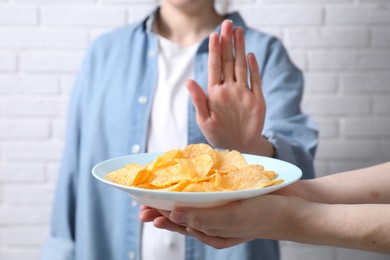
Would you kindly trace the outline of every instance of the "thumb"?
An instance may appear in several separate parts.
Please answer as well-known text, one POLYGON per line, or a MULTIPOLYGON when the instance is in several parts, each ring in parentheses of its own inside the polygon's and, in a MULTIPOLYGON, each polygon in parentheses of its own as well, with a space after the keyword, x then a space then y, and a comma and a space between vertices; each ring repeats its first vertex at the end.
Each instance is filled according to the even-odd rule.
POLYGON ((206 120, 210 115, 208 106, 207 97, 203 90, 196 81, 192 80, 187 80, 186 82, 186 86, 188 90, 195 107, 198 124, 200 124, 206 120))

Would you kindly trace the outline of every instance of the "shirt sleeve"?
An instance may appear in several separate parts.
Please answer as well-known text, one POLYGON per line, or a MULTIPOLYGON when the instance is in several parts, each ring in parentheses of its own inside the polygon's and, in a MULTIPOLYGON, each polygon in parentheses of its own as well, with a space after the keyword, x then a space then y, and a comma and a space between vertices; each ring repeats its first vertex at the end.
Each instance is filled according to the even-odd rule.
POLYGON ((310 117, 302 112, 300 107, 304 88, 304 82, 302 72, 291 62, 285 49, 279 40, 275 40, 271 46, 267 60, 263 70, 263 90, 266 101, 267 109, 266 119, 263 134, 273 145, 276 151, 275 158, 287 161, 296 165, 303 171, 303 178, 314 178, 314 167, 313 163, 318 140, 318 133, 316 125, 310 117))
POLYGON ((74 259, 75 220, 76 216, 76 204, 77 206, 76 192, 80 153, 81 105, 81 92, 83 88, 83 80, 82 76, 84 72, 81 70, 79 75, 76 80, 69 105, 66 136, 59 176, 58 175, 57 186, 52 211, 51 225, 48 238, 44 245, 41 260, 66 260, 74 259))

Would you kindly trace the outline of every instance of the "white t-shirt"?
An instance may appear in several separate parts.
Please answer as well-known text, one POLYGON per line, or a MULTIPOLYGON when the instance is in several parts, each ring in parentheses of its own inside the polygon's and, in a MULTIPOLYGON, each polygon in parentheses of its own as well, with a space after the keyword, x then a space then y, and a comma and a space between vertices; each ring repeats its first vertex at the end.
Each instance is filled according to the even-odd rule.
MULTIPOLYGON (((199 44, 195 44, 188 47, 181 47, 170 41, 164 38, 159 36, 158 71, 158 80, 152 107, 147 149, 148 152, 164 152, 172 149, 183 148, 187 145, 188 139, 188 105, 189 93, 184 84, 185 80, 193 78, 195 54, 199 44)), ((144 223, 142 237, 142 259, 145 260, 184 260, 185 249, 185 236, 177 233, 155 228, 152 223, 144 223)))

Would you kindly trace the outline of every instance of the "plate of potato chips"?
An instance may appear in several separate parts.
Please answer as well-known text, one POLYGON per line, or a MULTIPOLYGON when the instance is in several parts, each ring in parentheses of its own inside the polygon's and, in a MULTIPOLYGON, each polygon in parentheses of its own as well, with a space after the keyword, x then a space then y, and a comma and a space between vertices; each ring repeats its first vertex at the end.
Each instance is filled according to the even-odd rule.
POLYGON ((217 150, 206 144, 201 143, 188 145, 183 149, 170 150, 164 153, 147 153, 118 157, 98 163, 91 171, 95 178, 113 187, 124 191, 141 204, 161 210, 172 210, 179 207, 213 207, 222 205, 233 201, 245 199, 269 193, 293 183, 301 178, 302 172, 297 166, 277 159, 241 153, 234 150, 217 150))

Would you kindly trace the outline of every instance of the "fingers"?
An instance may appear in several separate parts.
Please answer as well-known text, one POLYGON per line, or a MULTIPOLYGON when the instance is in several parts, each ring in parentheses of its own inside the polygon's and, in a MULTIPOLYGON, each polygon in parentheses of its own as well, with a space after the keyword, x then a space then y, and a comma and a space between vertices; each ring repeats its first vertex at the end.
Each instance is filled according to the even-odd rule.
POLYGON ((239 238, 227 238, 215 236, 209 236, 201 232, 191 228, 187 228, 187 231, 190 235, 195 237, 200 241, 217 249, 222 249, 234 246, 235 245, 245 242, 246 240, 239 238))
POLYGON ((152 208, 143 208, 140 213, 139 216, 139 220, 143 222, 150 222, 154 220, 155 218, 160 217, 161 217, 161 214, 156 210, 152 208))
POLYGON ((226 228, 227 227, 234 228, 235 226, 231 220, 234 219, 232 212, 230 211, 230 207, 224 207, 219 210, 213 209, 192 209, 188 211, 181 209, 177 209, 171 212, 170 217, 169 217, 171 221, 179 225, 184 225, 188 227, 202 232, 208 235, 214 236, 218 235, 222 235, 226 228))
POLYGON ((223 78, 224 82, 233 81, 234 81, 235 77, 234 76, 234 66, 233 45, 232 41, 233 29, 233 24, 231 20, 226 20, 222 23, 221 28, 221 48, 222 66, 223 78))
POLYGON ((210 35, 209 40, 209 48, 208 69, 208 73, 209 71, 208 80, 208 86, 210 87, 215 85, 220 84, 221 80, 221 56, 219 38, 218 33, 214 32, 210 35))
POLYGON ((253 53, 249 53, 248 55, 248 59, 250 74, 250 80, 251 90, 257 98, 264 99, 262 90, 262 86, 260 73, 257 61, 255 56, 253 53))
POLYGON ((242 28, 233 28, 233 24, 231 20, 225 20, 221 26, 221 30, 220 41, 217 33, 213 32, 210 36, 209 41, 209 59, 208 63, 209 75, 209 79, 208 86, 210 87, 220 84, 222 79, 225 82, 229 82, 236 81, 246 86, 247 86, 247 66, 244 35, 242 28), (233 51, 233 39, 234 41, 234 54, 233 51))
POLYGON ((195 81, 191 80, 187 80, 186 83, 187 88, 194 104, 196 112, 196 115, 198 123, 201 123, 207 120, 207 119, 210 115, 207 100, 207 98, 203 90, 195 81))
POLYGON ((176 224, 172 222, 168 219, 164 217, 159 217, 155 219, 154 218, 153 225, 157 228, 164 229, 180 233, 184 235, 190 235, 187 231, 185 226, 181 226, 176 224))
POLYGON ((235 78, 237 82, 242 83, 243 83, 243 85, 247 86, 248 82, 247 81, 247 65, 245 47, 244 34, 242 29, 240 28, 234 28, 233 33, 234 38, 235 58, 234 66, 235 78))

